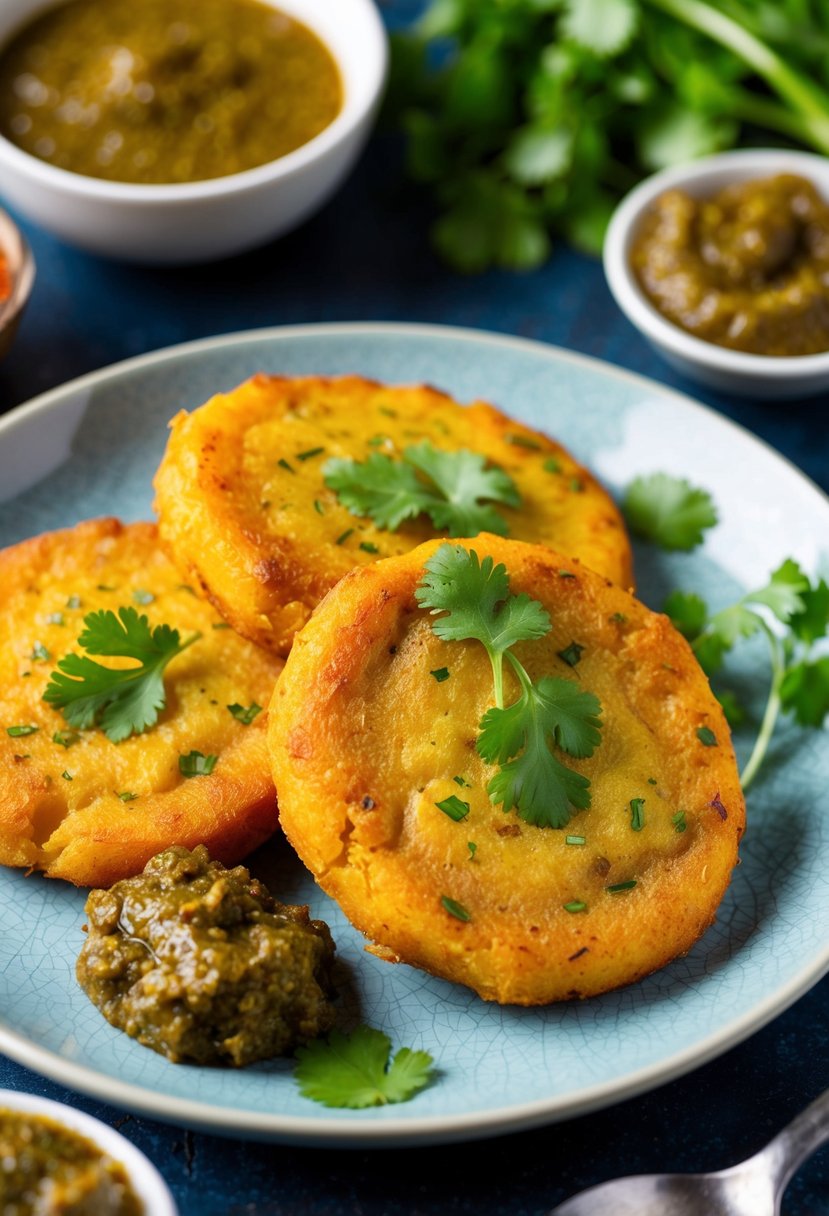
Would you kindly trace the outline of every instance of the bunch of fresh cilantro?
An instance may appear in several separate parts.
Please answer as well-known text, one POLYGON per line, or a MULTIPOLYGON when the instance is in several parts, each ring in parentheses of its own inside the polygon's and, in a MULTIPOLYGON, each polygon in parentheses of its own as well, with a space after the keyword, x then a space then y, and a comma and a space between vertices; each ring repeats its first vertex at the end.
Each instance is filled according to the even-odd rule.
POLYGON ((410 176, 432 188, 440 212, 432 230, 435 245, 449 264, 469 273, 494 265, 523 269, 535 267, 547 258, 553 233, 588 251, 598 251, 610 213, 620 196, 648 172, 749 141, 799 143, 829 154, 829 13, 820 0, 431 0, 421 20, 395 40, 388 111, 405 132, 410 176))

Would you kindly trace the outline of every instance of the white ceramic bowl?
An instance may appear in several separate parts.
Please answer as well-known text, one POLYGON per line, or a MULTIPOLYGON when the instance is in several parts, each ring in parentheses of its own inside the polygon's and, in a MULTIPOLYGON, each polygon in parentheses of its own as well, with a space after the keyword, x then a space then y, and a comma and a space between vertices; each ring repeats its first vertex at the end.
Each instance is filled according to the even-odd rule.
POLYGON ((144 1204, 145 1216, 177 1216, 177 1208, 169 1189, 154 1165, 128 1140, 108 1125, 70 1106, 30 1094, 11 1090, 0 1090, 0 1107, 50 1118, 72 1129, 90 1140, 105 1153, 124 1167, 135 1192, 144 1204))
POLYGON ((823 197, 829 200, 829 159, 808 153, 771 150, 742 150, 716 155, 657 173, 640 184, 622 201, 611 219, 604 245, 604 269, 610 289, 621 309, 666 360, 689 377, 718 390, 759 399, 793 399, 829 391, 829 352, 803 356, 779 357, 750 354, 727 349, 692 336, 662 316, 641 290, 630 265, 630 248, 644 212, 664 190, 678 187, 695 197, 711 195, 730 183, 790 172, 811 180, 823 197))
MULTIPOLYGON (((255 247, 287 231, 320 207, 343 180, 367 139, 384 86, 388 57, 385 30, 372 0, 264 0, 307 24, 325 42, 341 69, 344 91, 344 106, 333 122, 311 141, 276 160, 241 173, 193 183, 164 185, 139 185, 101 180, 59 169, 27 153, 0 136, 0 192, 19 212, 67 241, 98 253, 127 260, 160 263, 207 261, 255 247)), ((2 0, 0 7, 0 47, 33 16, 55 5, 56 0, 2 0)))

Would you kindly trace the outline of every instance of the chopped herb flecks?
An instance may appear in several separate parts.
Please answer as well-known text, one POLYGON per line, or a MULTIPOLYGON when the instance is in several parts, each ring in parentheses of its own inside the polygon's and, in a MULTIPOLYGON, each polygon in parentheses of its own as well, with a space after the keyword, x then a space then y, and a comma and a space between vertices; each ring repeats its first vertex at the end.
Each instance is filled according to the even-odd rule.
POLYGON ((471 921, 471 913, 461 904, 448 896, 444 895, 441 898, 441 903, 445 910, 452 916, 460 921, 467 922, 471 921))
POLYGON ((451 819, 456 822, 460 822, 468 816, 470 811, 470 804, 461 800, 455 795, 450 795, 448 798, 435 804, 438 808, 451 819))
POLYGON ((586 838, 582 835, 567 835, 565 839, 565 844, 572 846, 584 846, 586 843, 586 838))
POLYGON ((281 458, 277 462, 278 466, 293 474, 296 473, 294 469, 285 458, 281 458))
POLYGON ((366 541, 359 542, 359 549, 370 554, 378 554, 380 551, 377 545, 372 542, 366 541))
POLYGON ((446 681, 450 676, 450 670, 446 667, 443 667, 431 670, 430 673, 438 683, 446 681))
POLYGON ((65 619, 63 613, 59 611, 48 614, 46 618, 47 623, 61 626, 65 624, 65 619))
POLYGON ((296 454, 296 459, 302 462, 306 461, 325 452, 325 447, 316 447, 296 454))
POLYGON ((117 796, 120 800, 124 802, 129 802, 137 799, 139 797, 136 793, 129 791, 118 792, 117 796))
POLYGON ((561 473, 561 464, 556 458, 550 457, 544 461, 543 468, 546 471, 552 473, 561 473))
POLYGON ((473 841, 467 841, 467 848, 469 852, 469 861, 473 860, 477 851, 477 843, 473 841))
POLYGON ((35 725, 28 725, 23 724, 19 725, 14 725, 7 728, 7 734, 14 738, 27 736, 37 732, 40 728, 35 725))
POLYGON ((605 889, 608 893, 614 894, 626 892, 635 888, 638 880, 632 879, 607 886, 605 889))
POLYGON ((703 726, 698 729, 696 733, 699 740, 704 746, 708 747, 717 746, 717 741, 716 736, 712 730, 707 726, 703 726))
POLYGON ((579 644, 572 640, 569 645, 562 650, 557 652, 558 656, 570 667, 574 667, 579 663, 582 654, 585 649, 583 645, 579 644))
POLYGON ((142 588, 137 588, 133 591, 132 596, 133 602, 141 606, 147 605, 153 602, 155 598, 155 595, 149 591, 142 588))
POLYGON ((254 702, 246 708, 238 703, 228 705, 227 708, 233 717, 238 721, 244 725, 250 725, 253 721, 262 711, 262 707, 254 702))
POLYGON ((505 441, 511 445, 537 451, 541 450, 542 445, 531 437, 520 434, 510 434, 505 437, 505 441))
POLYGON ((49 650, 39 641, 34 644, 30 657, 29 655, 30 660, 34 662, 48 662, 51 656, 49 650))
POLYGON ((78 595, 74 594, 66 600, 66 608, 75 610, 80 608, 82 603, 81 599, 78 595))
POLYGON ((58 731, 53 734, 52 739, 54 743, 67 749, 79 740, 80 736, 78 732, 74 731, 58 731))
POLYGON ((579 900, 574 900, 568 902, 563 905, 564 910, 570 913, 579 913, 587 910, 588 906, 586 902, 579 900))
POLYGON ((641 831, 644 826, 644 810, 645 798, 634 798, 630 801, 631 821, 631 828, 635 831, 641 831))
POLYGON ((672 823, 677 833, 684 833, 687 827, 686 816, 686 812, 683 810, 678 810, 672 817, 672 823))
POLYGON ((348 538, 354 533, 354 528, 345 530, 335 541, 335 544, 339 546, 343 545, 348 538))
POLYGON ((218 757, 212 754, 205 755, 195 749, 188 754, 179 756, 179 770, 182 775, 189 778, 204 775, 210 775, 215 767, 218 757))

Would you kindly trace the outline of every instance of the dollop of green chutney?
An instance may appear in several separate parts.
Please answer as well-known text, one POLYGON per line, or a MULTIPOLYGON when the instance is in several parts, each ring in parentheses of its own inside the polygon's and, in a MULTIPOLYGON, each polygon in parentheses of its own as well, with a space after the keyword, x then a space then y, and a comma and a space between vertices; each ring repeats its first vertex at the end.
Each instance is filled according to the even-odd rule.
POLYGON ((53 1119, 17 1110, 0 1108, 0 1210, 4 1216, 101 1216, 142 1216, 145 1207, 132 1188, 123 1166, 108 1156, 90 1140, 53 1119))
POLYGON ((709 198, 696 198, 676 188, 657 198, 641 222, 630 252, 631 265, 645 294, 667 319, 698 338, 739 351, 770 356, 801 356, 829 350, 829 207, 812 182, 789 173, 769 178, 735 182, 709 198))
POLYGON ((141 875, 117 882, 110 890, 93 890, 87 899, 88 935, 75 968, 81 987, 110 1023, 172 1061, 241 1066, 294 1051, 296 1047, 328 1031, 334 1023, 331 972, 335 949, 327 925, 310 919, 307 908, 278 904, 263 885, 241 866, 229 869, 210 859, 206 848, 171 847, 149 861, 141 875))
POLYGON ((83 175, 133 183, 174 184, 226 176, 272 161, 308 142, 333 121, 343 104, 339 68, 326 46, 302 23, 258 0, 71 0, 43 13, 22 28, 0 53, 0 132, 18 147, 51 164, 83 175))

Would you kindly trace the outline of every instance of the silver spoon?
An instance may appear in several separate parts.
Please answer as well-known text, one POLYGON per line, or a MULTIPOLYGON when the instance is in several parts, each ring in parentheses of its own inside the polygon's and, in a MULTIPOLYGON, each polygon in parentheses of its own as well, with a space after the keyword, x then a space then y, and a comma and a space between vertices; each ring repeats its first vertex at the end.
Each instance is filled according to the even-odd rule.
POLYGON ((632 1176, 603 1183, 580 1193, 550 1211, 547 1216, 667 1216, 767 1216, 778 1216, 784 1188, 799 1166, 829 1138, 829 1091, 825 1091, 762 1150, 742 1163, 714 1173, 694 1175, 673 1174, 632 1176))

